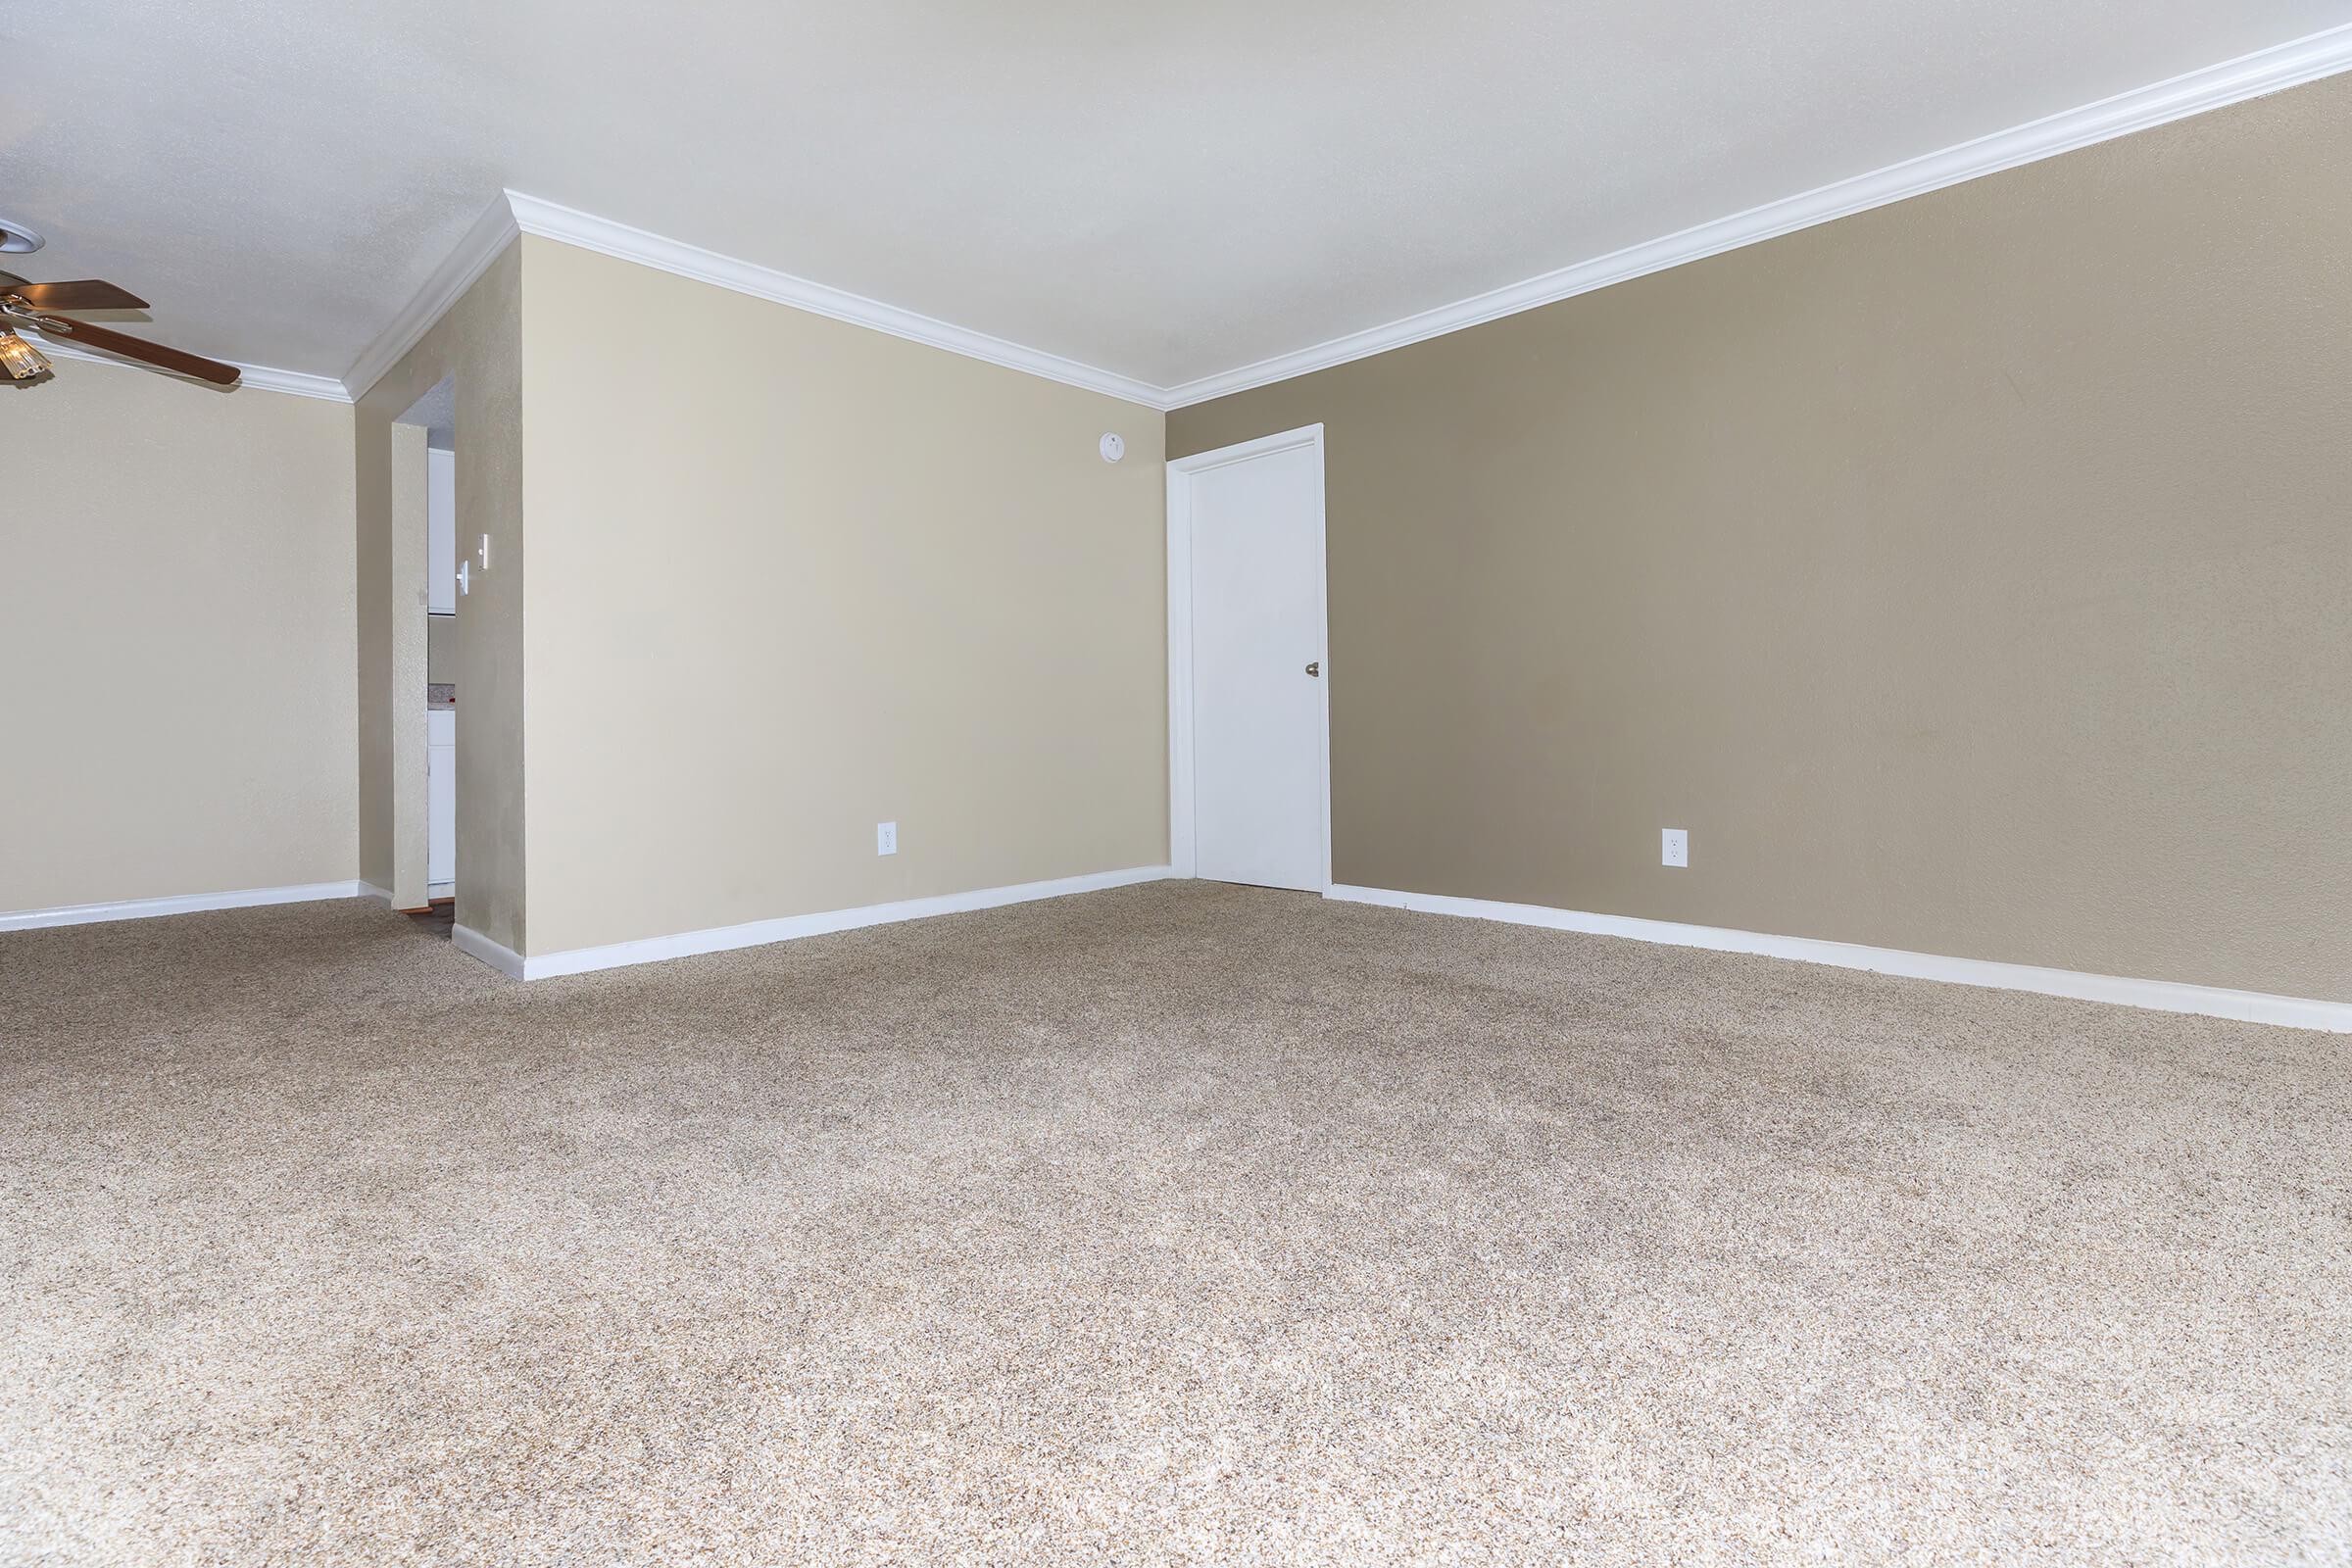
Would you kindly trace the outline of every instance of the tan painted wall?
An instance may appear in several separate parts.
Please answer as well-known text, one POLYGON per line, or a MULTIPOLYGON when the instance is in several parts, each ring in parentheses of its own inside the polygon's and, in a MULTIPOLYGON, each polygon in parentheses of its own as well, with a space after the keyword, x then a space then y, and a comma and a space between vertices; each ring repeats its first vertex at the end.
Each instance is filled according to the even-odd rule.
POLYGON ((491 533, 494 570, 475 573, 455 624, 458 771, 456 916, 459 922, 519 953, 524 935, 523 486, 520 246, 510 246, 445 316, 359 401, 357 527, 363 590, 360 646, 359 797, 367 881, 390 889, 396 855, 405 877, 421 890, 424 692, 424 553, 421 511, 416 512, 413 556, 403 543, 398 572, 391 566, 395 506, 392 462, 394 421, 445 375, 454 373, 460 441, 456 473, 458 529, 462 550, 491 533), (386 563, 378 576, 367 575, 370 558, 386 563))
POLYGON ((2336 78, 1169 416, 1171 456, 1322 420, 1327 425, 1335 860, 1340 881, 2339 1000, 2352 998, 2352 78, 2336 78), (1659 867, 1659 828, 1690 830, 1690 869, 1659 867))
POLYGON ((537 238, 525 238, 523 312, 530 508, 530 952, 538 954, 805 912, 1166 862, 1161 417, 1157 413, 537 238), (614 299, 653 329, 624 372, 612 364, 614 299), (1096 453, 1101 432, 1126 436, 1126 462, 1106 466, 1096 453), (876 857, 874 826, 899 822, 901 853, 876 857))
POLYGON ((0 389, 0 465, 8 493, 0 511, 0 666, 8 683, 0 747, 0 911, 347 880, 355 877, 352 416, 349 406, 246 388, 227 394, 126 367, 59 358, 52 380, 0 389))
POLYGON ((422 425, 395 423, 387 431, 386 466, 391 492, 390 527, 368 531, 361 556, 362 647, 371 654, 389 645, 389 680, 366 682, 360 693, 363 733, 383 735, 390 746, 390 773, 369 781, 381 790, 370 798, 388 807, 388 812, 372 812, 363 821, 362 856, 366 882, 388 893, 395 908, 414 909, 426 905, 425 852, 426 803, 421 781, 426 765, 424 727, 415 711, 427 676, 422 612, 426 591, 426 430, 422 425))

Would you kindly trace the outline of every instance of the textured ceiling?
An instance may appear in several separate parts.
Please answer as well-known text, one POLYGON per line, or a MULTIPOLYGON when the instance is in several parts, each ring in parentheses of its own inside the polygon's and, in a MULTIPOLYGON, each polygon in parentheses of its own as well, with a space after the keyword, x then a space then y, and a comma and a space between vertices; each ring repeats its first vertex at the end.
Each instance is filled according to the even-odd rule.
POLYGON ((1393 0, 1203 0, 1146 8, 1081 0, 795 0, 641 7, 559 0, 90 0, 1 6, 0 210, 47 233, 50 248, 18 267, 34 277, 108 276, 154 301, 155 332, 200 353, 336 377, 345 372, 503 186, 1157 384, 1173 384, 1383 322, 1889 163, 2352 21, 2352 0, 1583 0, 1404 5, 1393 0))
POLYGON ((456 399, 454 377, 444 376, 442 380, 429 389, 401 416, 402 422, 426 426, 428 447, 454 451, 456 431, 456 399))

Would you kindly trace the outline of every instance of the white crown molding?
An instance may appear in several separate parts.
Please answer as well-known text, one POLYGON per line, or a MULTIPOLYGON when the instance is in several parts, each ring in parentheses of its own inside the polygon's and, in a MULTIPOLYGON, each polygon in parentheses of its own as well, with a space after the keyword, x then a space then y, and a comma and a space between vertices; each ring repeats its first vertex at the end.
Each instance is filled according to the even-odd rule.
POLYGON ((349 404, 354 400, 344 383, 330 376, 292 371, 267 367, 241 366, 241 385, 249 388, 349 404))
POLYGON ((504 194, 484 209, 448 256, 437 266, 406 307, 389 321, 355 362, 342 380, 351 401, 364 397, 425 334, 493 263, 519 231, 504 194))
POLYGON ((1353 361, 2147 128, 2352 70, 2352 24, 2293 41, 1770 203, 1435 309, 1220 373, 1163 387, 510 190, 491 203, 413 298, 359 357, 343 380, 244 366, 246 385, 350 402, 363 395, 436 322, 518 233, 530 233, 1151 408, 1171 411, 1353 361))
POLYGON ((696 247, 509 189, 505 195, 521 231, 861 326, 1048 379, 1156 409, 1164 408, 1164 390, 1145 382, 767 268, 696 247))
POLYGON ((1138 884, 1169 878, 1170 868, 1163 865, 1085 874, 1072 877, 950 894, 880 905, 758 921, 525 957, 462 923, 453 928, 453 942, 460 949, 514 979, 532 980, 652 962, 768 944, 880 924, 913 920, 1138 884))
MULTIPOLYGON (((240 373, 239 388, 287 394, 342 403, 353 401, 341 382, 331 377, 233 362, 221 362, 235 364, 240 373)), ((121 357, 79 347, 67 338, 32 328, 39 335, 44 352, 67 360, 109 365, 155 373, 154 368, 121 357)))
POLYGON ((1159 391, 1161 408, 1173 410, 1323 369, 2161 124, 2352 70, 2352 24, 2316 34, 1839 181, 1365 330, 1159 391))
POLYGON ((1335 884, 1325 895, 1328 899, 1667 945, 1761 956, 1890 975, 2333 1033, 2352 1033, 2352 1003, 2288 997, 2181 983, 2122 977, 1702 926, 1464 898, 1335 884))
POLYGON ((359 897, 363 885, 355 880, 266 888, 41 908, 0 913, 0 932, 155 917, 199 911, 359 897))

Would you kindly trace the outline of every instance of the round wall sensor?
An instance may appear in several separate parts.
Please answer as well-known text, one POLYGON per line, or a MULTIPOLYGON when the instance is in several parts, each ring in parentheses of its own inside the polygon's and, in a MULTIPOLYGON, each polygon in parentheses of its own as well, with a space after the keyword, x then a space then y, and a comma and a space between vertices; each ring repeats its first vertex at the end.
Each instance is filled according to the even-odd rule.
POLYGON ((22 254, 36 251, 46 243, 40 234, 10 219, 0 218, 0 253, 22 254))
POLYGON ((1125 448, 1123 439, 1118 433, 1104 433, 1101 438, 1099 447, 1102 460, 1109 464, 1117 464, 1123 457, 1125 448))

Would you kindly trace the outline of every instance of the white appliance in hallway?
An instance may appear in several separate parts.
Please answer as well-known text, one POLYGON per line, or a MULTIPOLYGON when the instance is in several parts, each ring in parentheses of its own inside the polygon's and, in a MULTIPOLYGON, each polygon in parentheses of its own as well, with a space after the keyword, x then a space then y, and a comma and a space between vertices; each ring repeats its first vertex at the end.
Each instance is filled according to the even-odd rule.
POLYGON ((427 895, 432 898, 449 897, 454 891, 456 787, 455 764, 455 710, 451 708, 428 709, 426 715, 427 737, 427 895))
POLYGON ((1320 425, 1170 463, 1169 483, 1172 855, 1179 870, 1209 879, 1320 892, 1330 885, 1323 459, 1320 425))

